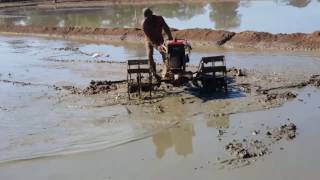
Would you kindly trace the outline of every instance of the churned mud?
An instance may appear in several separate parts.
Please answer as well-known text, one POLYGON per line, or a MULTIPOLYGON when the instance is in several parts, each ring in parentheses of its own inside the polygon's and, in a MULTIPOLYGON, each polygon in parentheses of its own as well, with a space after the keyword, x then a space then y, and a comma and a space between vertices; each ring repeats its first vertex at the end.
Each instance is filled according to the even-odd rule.
MULTIPOLYGON (((320 47, 320 33, 316 32, 309 34, 304 33, 284 34, 274 34, 262 32, 254 32, 248 31, 237 33, 219 30, 205 29, 188 29, 182 30, 172 29, 174 36, 179 39, 185 39, 192 41, 192 45, 196 47, 223 47, 228 49, 247 48, 253 49, 274 50, 307 51, 319 51, 320 47)), ((58 38, 84 40, 93 42, 118 43, 143 43, 144 39, 144 35, 141 29, 137 28, 101 28, 67 27, 50 27, 28 26, 23 26, 1 25, 0 30, 1 34, 30 35, 45 37, 58 38)))
MULTIPOLYGON (((273 80, 274 76, 267 79, 263 79, 258 72, 253 72, 246 74, 246 70, 234 68, 228 70, 230 92, 235 91, 241 91, 249 95, 253 95, 257 97, 263 97, 258 101, 263 101, 268 104, 277 106, 288 100, 292 100, 298 95, 291 91, 292 89, 301 88, 308 86, 312 86, 319 87, 320 81, 320 75, 312 75, 308 80, 298 81, 292 84, 287 84, 278 80, 273 80), (261 78, 261 81, 256 82, 256 78, 261 78), (271 86, 272 81, 276 81, 271 86), (279 86, 276 84, 283 84, 279 86)), ((135 101, 128 99, 127 86, 126 80, 112 81, 96 81, 92 80, 88 86, 82 89, 78 87, 70 86, 64 86, 60 88, 68 90, 73 94, 88 96, 93 95, 107 95, 111 105, 118 104, 129 104, 135 101)), ((197 94, 195 95, 210 98, 210 94, 205 94, 211 90, 200 89, 191 82, 189 82, 180 87, 175 87, 170 84, 163 84, 158 87, 154 85, 151 98, 149 95, 149 90, 146 90, 142 100, 137 97, 138 101, 150 101, 151 102, 152 96, 156 99, 174 95, 182 97, 181 103, 186 103, 183 98, 189 94, 197 94)), ((132 93, 134 97, 138 93, 132 93)))
POLYGON ((264 131, 259 130, 255 130, 251 133, 255 136, 261 133, 266 134, 258 139, 248 139, 244 138, 243 140, 234 140, 226 145, 225 148, 226 151, 229 152, 232 157, 231 159, 221 161, 220 163, 229 166, 233 168, 237 168, 250 165, 259 159, 263 157, 272 153, 271 149, 273 144, 283 139, 288 140, 292 140, 296 138, 297 132, 297 128, 295 124, 291 122, 292 123, 285 124, 277 128, 272 129, 271 132, 267 130, 271 127, 267 127, 264 131))
MULTIPOLYGON (((137 93, 132 94, 132 100, 128 99, 126 79, 126 59, 138 57, 143 58, 144 54, 130 51, 122 54, 127 58, 116 60, 120 48, 103 45, 80 45, 66 41, 13 37, 2 37, 0 48, 1 52, 0 81, 0 114, 1 118, 0 135, 0 179, 36 179, 29 168, 40 168, 38 179, 42 179, 49 174, 61 173, 65 179, 79 179, 76 175, 114 179, 129 179, 123 171, 118 169, 115 163, 126 169, 131 169, 137 179, 169 179, 173 176, 180 175, 185 179, 198 179, 216 176, 221 179, 229 179, 229 175, 252 174, 252 169, 258 168, 259 172, 272 171, 272 164, 276 161, 292 170, 293 166, 285 163, 293 164, 294 157, 302 157, 301 152, 306 153, 307 149, 297 152, 293 151, 297 146, 301 148, 311 146, 300 144, 309 143, 318 131, 310 129, 316 121, 311 119, 317 119, 320 105, 318 100, 320 79, 318 57, 302 55, 296 57, 280 54, 261 54, 257 52, 244 53, 240 52, 216 52, 209 55, 226 54, 228 70, 228 93, 208 91, 198 88, 191 81, 180 87, 163 83, 159 87, 155 86, 150 99, 149 92, 143 92, 141 100, 137 93), (50 169, 51 164, 57 172, 46 172, 43 168, 50 169), (163 167, 154 172, 155 166, 163 167), (73 172, 65 170, 69 165, 73 172), (136 162, 136 167, 128 162, 136 162), (300 113, 307 109, 309 113, 300 113), (287 161, 284 157, 291 157, 287 161), (298 68, 303 65, 304 69, 298 68)), ((187 68, 191 71, 196 71, 199 58, 208 54, 195 51, 195 57, 187 68)), ((273 175, 277 180, 284 176, 280 173, 273 175)), ((301 161, 309 161, 312 156, 308 156, 301 161)), ((316 172, 313 168, 309 168, 310 173, 316 172)), ((314 149, 320 149, 316 143, 314 149)), ((158 63, 158 71, 162 63, 158 63)), ((284 169, 284 174, 289 175, 284 169)), ((252 175, 257 179, 258 175, 252 175)))

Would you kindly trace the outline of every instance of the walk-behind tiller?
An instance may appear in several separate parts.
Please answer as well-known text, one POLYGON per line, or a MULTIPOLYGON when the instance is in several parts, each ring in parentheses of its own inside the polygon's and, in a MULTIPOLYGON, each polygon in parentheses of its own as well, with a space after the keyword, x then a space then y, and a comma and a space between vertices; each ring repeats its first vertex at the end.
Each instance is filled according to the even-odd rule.
MULTIPOLYGON (((187 71, 186 68, 186 64, 189 63, 189 56, 192 49, 189 43, 185 40, 173 40, 166 42, 163 49, 165 50, 166 56, 165 68, 162 80, 162 82, 168 83, 172 84, 176 86, 180 86, 186 83, 191 81, 196 87, 201 88, 208 90, 214 91, 224 89, 225 92, 227 92, 227 84, 226 75, 227 71, 224 56, 220 56, 202 57, 197 72, 187 71)), ((143 91, 148 91, 151 96, 154 85, 152 81, 152 75, 147 59, 141 60, 127 60, 127 74, 128 90, 129 100, 131 93, 138 93, 140 98, 143 91)))

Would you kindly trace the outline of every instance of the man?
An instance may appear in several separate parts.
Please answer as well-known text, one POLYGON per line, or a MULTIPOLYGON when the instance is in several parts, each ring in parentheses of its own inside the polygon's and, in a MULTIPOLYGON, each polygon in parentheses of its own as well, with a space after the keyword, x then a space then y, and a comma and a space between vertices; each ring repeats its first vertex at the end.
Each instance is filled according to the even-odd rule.
POLYGON ((146 44, 146 49, 150 67, 153 74, 159 82, 161 80, 160 76, 156 74, 156 65, 153 58, 153 50, 154 48, 158 50, 162 56, 163 61, 165 64, 166 55, 165 57, 165 52, 163 51, 163 47, 164 39, 162 35, 162 31, 164 30, 167 35, 169 40, 172 40, 173 38, 169 27, 166 23, 162 16, 157 16, 152 14, 154 13, 148 8, 147 8, 143 11, 145 19, 142 25, 146 40, 145 42, 146 44))

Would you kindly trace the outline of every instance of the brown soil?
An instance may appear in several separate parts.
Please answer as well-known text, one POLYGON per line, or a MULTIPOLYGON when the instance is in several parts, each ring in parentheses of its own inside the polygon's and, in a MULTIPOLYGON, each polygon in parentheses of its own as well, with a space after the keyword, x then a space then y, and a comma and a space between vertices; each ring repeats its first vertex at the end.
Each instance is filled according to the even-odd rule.
MULTIPOLYGON (((176 38, 186 39, 192 42, 192 46, 209 47, 223 47, 232 49, 235 48, 248 48, 270 50, 288 50, 311 51, 320 51, 320 32, 315 32, 311 34, 300 33, 290 34, 273 34, 262 32, 256 32, 248 31, 237 33, 232 32, 207 29, 187 29, 183 30, 171 29, 176 38)), ((0 26, 0 33, 6 34, 25 35, 31 35, 44 37, 48 37, 69 39, 108 43, 112 42, 119 43, 144 43, 144 34, 141 29, 137 28, 95 28, 73 27, 51 27, 29 26, 16 26, 8 25, 6 26, 0 26)))
POLYGON ((263 32, 244 31, 246 32, 241 32, 236 34, 223 46, 233 48, 249 48, 266 49, 297 50, 307 50, 305 51, 314 50, 320 50, 320 32, 315 32, 311 34, 300 33, 288 34, 274 34, 263 32))
POLYGON ((180 30, 174 31, 174 36, 179 39, 185 39, 197 42, 197 44, 201 46, 212 45, 222 45, 233 37, 236 34, 233 32, 223 31, 208 29, 188 29, 184 30, 180 30))

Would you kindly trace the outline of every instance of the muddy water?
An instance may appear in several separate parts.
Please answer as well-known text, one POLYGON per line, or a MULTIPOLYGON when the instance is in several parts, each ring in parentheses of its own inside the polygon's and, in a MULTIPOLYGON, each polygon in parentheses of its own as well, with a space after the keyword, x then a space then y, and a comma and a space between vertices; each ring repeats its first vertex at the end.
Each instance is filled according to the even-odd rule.
POLYGON ((283 107, 265 111, 237 114, 222 118, 209 118, 201 114, 195 115, 183 123, 160 132, 149 138, 106 150, 60 157, 41 159, 8 164, 0 166, 0 179, 108 179, 205 179, 211 178, 216 179, 291 179, 295 180, 304 179, 316 179, 320 176, 318 169, 320 161, 318 154, 320 147, 317 138, 320 134, 318 129, 320 112, 320 97, 319 89, 308 88, 298 91, 299 97, 294 101, 286 103, 283 107), (228 157, 223 148, 230 140, 241 138, 257 138, 251 131, 260 130, 264 133, 268 127, 276 127, 280 124, 288 122, 288 118, 298 126, 298 137, 293 141, 284 141, 271 147, 272 153, 248 166, 241 168, 231 169, 227 166, 221 165, 220 161, 228 157), (225 132, 219 141, 218 134, 218 129, 223 129, 225 132), (37 173, 33 173, 33 169, 37 169, 37 173))
POLYGON ((23 81, 46 84, 53 84, 66 81, 67 82, 77 82, 77 84, 86 84, 93 78, 98 78, 118 79, 120 74, 112 74, 112 71, 107 72, 103 69, 107 67, 111 69, 112 66, 116 66, 118 71, 125 67, 120 67, 116 64, 108 64, 86 63, 87 61, 92 62, 103 60, 107 61, 110 60, 123 61, 124 59, 133 58, 140 55, 135 51, 136 47, 128 48, 110 45, 104 45, 80 44, 56 40, 48 40, 35 38, 15 37, 6 37, 2 36, 1 39, 0 53, 1 59, 1 71, 2 79, 9 79, 19 81, 23 81), (61 50, 58 48, 64 48, 66 47, 72 49, 79 48, 79 50, 61 50), (58 63, 65 60, 70 63, 58 63), (96 58, 91 56, 97 55, 101 56, 96 58), (75 60, 80 63, 71 63, 75 60), (58 60, 58 62, 53 62, 58 60))
MULTIPOLYGON (((182 29, 189 28, 209 28, 229 30, 238 32, 248 30, 276 33, 309 32, 320 30, 320 25, 319 21, 320 17, 320 4, 318 0, 304 0, 256 1, 247 1, 218 2, 204 3, 197 3, 150 5, 156 13, 164 16, 171 27, 182 29)), ((104 8, 78 9, 57 9, 53 10, 33 9, 1 10, 0 23, 3 24, 29 25, 56 26, 71 26, 94 27, 139 27, 142 19, 142 9, 146 6, 116 6, 109 6, 104 8)))
MULTIPOLYGON (((73 84, 79 86, 87 85, 92 79, 99 80, 109 79, 110 80, 121 80, 126 78, 126 67, 124 63, 127 59, 146 58, 144 45, 128 45, 124 46, 116 45, 94 44, 82 43, 66 41, 24 37, 9 37, 1 36, 0 52, 1 62, 0 71, 2 79, 27 82, 38 84, 57 85, 73 84), (116 62, 111 64, 105 62, 116 62), (100 61, 104 63, 97 63, 100 61)), ((258 69, 265 72, 287 74, 287 76, 295 75, 296 77, 305 78, 317 73, 320 65, 320 58, 319 54, 304 54, 279 52, 243 51, 227 51, 222 49, 210 50, 196 49, 192 51, 190 64, 197 66, 202 58, 200 57, 218 55, 226 55, 227 67, 236 67, 252 69, 258 69)), ((157 51, 154 56, 158 63, 162 62, 160 54, 157 51)))
MULTIPOLYGON (((102 149, 140 139, 172 126, 187 119, 199 120, 203 119, 208 120, 208 126, 228 128, 234 126, 229 119, 210 120, 206 113, 213 110, 217 113, 234 113, 252 111, 265 108, 263 105, 255 105, 257 101, 237 95, 225 100, 212 101, 204 102, 196 97, 192 97, 196 103, 184 106, 176 99, 167 99, 163 102, 167 108, 165 114, 160 114, 155 111, 153 105, 133 106, 105 106, 103 102, 106 96, 88 97, 73 95, 63 90, 58 92, 52 85, 63 86, 70 85, 85 86, 93 79, 97 80, 102 79, 125 79, 126 64, 118 63, 128 59, 145 57, 144 48, 139 46, 127 47, 114 45, 92 44, 55 40, 24 37, 1 37, 0 45, 0 101, 0 141, 0 162, 46 157, 65 154, 102 149), (115 61, 116 63, 105 63, 109 61, 115 61), (103 59, 104 63, 97 63, 103 59)), ((308 78, 312 74, 319 73, 320 61, 319 56, 308 54, 301 54, 250 52, 231 52, 220 50, 200 50, 195 49, 192 55, 191 64, 197 64, 201 56, 226 54, 228 66, 243 67, 254 69, 270 73, 278 73, 286 77, 291 81, 308 78)), ((170 129, 159 133, 152 138, 157 149, 155 155, 160 159, 166 157, 167 151, 175 147, 174 151, 186 157, 194 151, 190 142, 190 137, 196 137, 199 132, 198 125, 182 125, 186 129, 170 129), (179 144, 179 142, 189 142, 189 144, 179 144)), ((9 177, 10 166, 4 164, 0 169, 0 177, 9 177)), ((148 139, 140 142, 147 142, 152 139, 148 139)), ((199 143, 203 141, 199 136, 199 143)), ((159 54, 156 55, 159 63, 159 54)))

